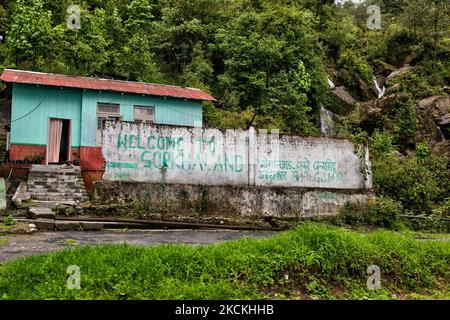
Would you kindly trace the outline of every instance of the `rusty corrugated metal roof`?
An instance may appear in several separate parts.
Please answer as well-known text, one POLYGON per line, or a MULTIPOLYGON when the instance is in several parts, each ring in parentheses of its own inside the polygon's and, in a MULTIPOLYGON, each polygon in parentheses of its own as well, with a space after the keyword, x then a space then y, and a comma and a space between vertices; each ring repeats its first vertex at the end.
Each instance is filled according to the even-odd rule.
POLYGON ((13 83, 21 83, 74 88, 111 91, 160 96, 198 100, 211 101, 215 100, 212 96, 199 89, 185 87, 146 83, 86 77, 44 73, 20 70, 5 69, 1 75, 0 80, 13 83))

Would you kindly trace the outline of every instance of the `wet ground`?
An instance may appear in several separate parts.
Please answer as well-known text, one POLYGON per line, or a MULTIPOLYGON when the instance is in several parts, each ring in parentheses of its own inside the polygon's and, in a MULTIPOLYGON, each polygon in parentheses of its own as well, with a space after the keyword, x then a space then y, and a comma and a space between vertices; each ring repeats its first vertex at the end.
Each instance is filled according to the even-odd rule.
POLYGON ((156 230, 134 231, 113 230, 93 231, 58 231, 40 232, 32 234, 18 234, 14 235, 0 236, 0 262, 11 260, 25 256, 29 256, 62 249, 72 246, 103 244, 124 243, 149 246, 154 245, 172 243, 195 244, 207 244, 247 237, 261 238, 270 236, 275 234, 275 232, 267 231, 247 231, 225 230, 156 230))

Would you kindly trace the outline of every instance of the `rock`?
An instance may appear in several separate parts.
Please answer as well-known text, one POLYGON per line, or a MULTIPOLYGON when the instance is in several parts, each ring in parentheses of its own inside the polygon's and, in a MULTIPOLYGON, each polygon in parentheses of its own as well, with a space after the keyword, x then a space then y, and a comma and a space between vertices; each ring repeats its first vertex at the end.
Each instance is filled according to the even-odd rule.
MULTIPOLYGON (((404 94, 400 93, 396 93, 377 99, 366 102, 360 103, 352 114, 354 117, 358 118, 362 126, 368 130, 376 128, 381 123, 385 123, 385 118, 384 116, 390 112, 390 110, 397 100, 405 99, 407 98, 404 94)), ((387 123, 384 124, 387 125, 387 123)))
POLYGON ((37 231, 37 228, 35 224, 31 223, 27 226, 29 227, 29 232, 31 233, 37 231))
POLYGON ((423 49, 419 46, 412 46, 408 49, 410 49, 409 53, 404 56, 402 60, 401 58, 399 61, 400 65, 408 65, 412 63, 418 59, 423 53, 423 49))
POLYGON ((420 139, 427 140, 432 147, 439 142, 445 140, 445 137, 443 133, 450 125, 450 97, 440 96, 432 96, 419 101, 416 107, 416 113, 421 129, 418 134, 420 139))
POLYGON ((20 197, 22 201, 31 200, 31 193, 29 192, 23 192, 25 193, 21 193, 20 197))
POLYGON ((356 101, 350 94, 344 86, 338 86, 333 92, 341 101, 350 106, 354 106, 356 103, 356 101))
POLYGON ((373 71, 374 69, 375 74, 379 74, 383 76, 384 77, 386 77, 393 72, 397 70, 397 68, 385 62, 378 59, 374 59, 371 64, 373 71))
POLYGON ((388 44, 388 51, 389 53, 388 62, 393 65, 397 67, 401 67, 407 64, 410 64, 416 61, 423 54, 423 50, 421 46, 415 45, 410 44, 412 43, 405 43, 402 41, 398 42, 399 38, 395 42, 388 44))
POLYGON ((24 193, 28 192, 28 188, 27 183, 26 181, 21 181, 18 186, 16 191, 16 195, 17 193, 21 194, 19 193, 24 193))
POLYGON ((400 76, 402 76, 408 74, 412 72, 416 69, 416 67, 412 67, 408 65, 409 66, 405 66, 389 74, 386 80, 389 81, 400 76))
POLYGON ((450 140, 446 140, 437 143, 432 150, 432 154, 433 154, 439 157, 450 157, 450 140))
POLYGON ((362 100, 366 101, 372 98, 374 95, 370 92, 369 88, 365 82, 358 76, 356 76, 357 78, 358 83, 359 95, 362 99, 362 100))
POLYGON ((48 208, 38 207, 31 207, 33 208, 29 208, 29 213, 32 219, 46 218, 50 218, 51 219, 55 218, 55 214, 52 210, 48 208))
POLYGON ((387 88, 386 90, 386 94, 390 94, 398 92, 401 88, 401 84, 399 83, 397 83, 392 86, 387 88))
POLYGON ((28 186, 26 181, 21 181, 18 186, 14 195, 12 198, 12 200, 13 204, 17 207, 19 207, 21 206, 23 201, 32 199, 31 198, 31 195, 29 191, 28 193, 28 186))
POLYGON ((428 109, 438 125, 441 126, 450 125, 450 97, 440 96, 433 96, 422 100, 416 106, 421 109, 428 109))
POLYGON ((55 226, 55 223, 53 219, 48 219, 40 218, 35 221, 34 220, 34 224, 38 230, 54 230, 55 226))
POLYGON ((22 203, 22 199, 21 201, 20 197, 18 197, 15 195, 14 195, 11 200, 13 204, 16 208, 21 207, 22 203))
POLYGON ((332 75, 335 78, 339 77, 340 74, 338 70, 334 68, 330 67, 327 67, 327 73, 332 75))
POLYGON ((402 153, 397 150, 396 150, 393 152, 397 159, 403 162, 405 159, 406 161, 406 158, 402 153))

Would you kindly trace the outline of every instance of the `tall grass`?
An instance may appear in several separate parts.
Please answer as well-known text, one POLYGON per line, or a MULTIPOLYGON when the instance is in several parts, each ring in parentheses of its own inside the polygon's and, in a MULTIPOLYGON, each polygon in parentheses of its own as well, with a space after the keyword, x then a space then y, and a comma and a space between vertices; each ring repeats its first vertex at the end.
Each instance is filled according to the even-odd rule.
POLYGON ((44 255, 20 259, 6 264, 0 268, 0 298, 7 299, 238 299, 271 298, 270 292, 281 292, 288 297, 299 291, 322 298, 333 298, 331 288, 340 288, 339 297, 361 296, 374 296, 374 292, 366 289, 366 270, 369 265, 378 265, 381 270, 383 293, 422 292, 432 290, 449 279, 450 243, 434 241, 415 241, 411 237, 388 231, 381 231, 365 234, 334 227, 309 223, 267 239, 246 239, 205 246, 165 245, 154 247, 143 247, 127 245, 115 245, 87 246, 44 255), (69 265, 78 265, 81 270, 81 289, 68 289, 66 285, 67 278, 66 269, 69 265))

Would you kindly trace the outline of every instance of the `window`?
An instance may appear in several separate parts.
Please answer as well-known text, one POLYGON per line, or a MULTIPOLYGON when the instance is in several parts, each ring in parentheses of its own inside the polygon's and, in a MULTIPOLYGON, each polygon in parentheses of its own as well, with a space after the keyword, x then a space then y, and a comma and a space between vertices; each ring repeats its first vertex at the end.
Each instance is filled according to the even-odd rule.
POLYGON ((155 121, 155 112, 154 107, 143 106, 139 106, 135 105, 134 108, 134 121, 137 122, 150 123, 154 123, 155 121))
POLYGON ((120 111, 120 107, 119 104, 112 104, 102 103, 98 103, 97 106, 97 114, 114 114, 118 115, 120 111))
POLYGON ((101 146, 102 142, 102 129, 106 121, 116 121, 120 119, 120 105, 118 104, 102 103, 97 103, 97 127, 96 142, 97 146, 101 146))

